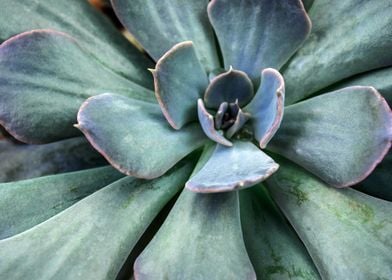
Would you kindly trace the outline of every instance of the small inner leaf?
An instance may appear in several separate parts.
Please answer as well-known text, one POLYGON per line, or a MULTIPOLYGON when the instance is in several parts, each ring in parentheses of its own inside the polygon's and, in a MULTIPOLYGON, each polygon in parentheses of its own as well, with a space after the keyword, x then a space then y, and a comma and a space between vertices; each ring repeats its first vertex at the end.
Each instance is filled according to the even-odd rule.
POLYGON ((204 100, 208 108, 212 108, 217 109, 221 103, 225 102, 232 103, 238 99, 239 106, 243 106, 247 104, 253 97, 254 93, 253 85, 246 73, 230 68, 229 71, 223 73, 216 76, 211 82, 207 88, 204 96, 204 100))
POLYGON ((232 143, 216 130, 214 126, 214 119, 212 115, 207 111, 204 105, 203 99, 199 99, 198 102, 198 115, 200 124, 206 136, 212 140, 225 146, 232 146, 232 143))

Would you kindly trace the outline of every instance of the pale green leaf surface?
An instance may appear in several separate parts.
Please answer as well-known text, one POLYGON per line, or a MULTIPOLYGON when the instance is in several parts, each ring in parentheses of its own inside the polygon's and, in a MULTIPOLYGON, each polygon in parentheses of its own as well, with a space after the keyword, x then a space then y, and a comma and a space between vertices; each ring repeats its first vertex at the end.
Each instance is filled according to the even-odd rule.
POLYGON ((374 88, 357 86, 345 88, 340 90, 318 96, 285 108, 285 114, 281 126, 267 148, 282 155, 307 169, 329 184, 338 187, 344 187, 356 184, 366 178, 388 151, 391 145, 392 133, 392 113, 386 102, 374 88))
POLYGON ((240 222, 238 192, 232 192, 217 194, 197 194, 185 189, 180 196, 164 224, 147 247, 135 262, 135 277, 140 280, 151 279, 155 280, 162 279, 180 280, 185 279, 225 279, 229 280, 246 279, 255 279, 255 273, 251 264, 244 245, 240 222))
POLYGON ((194 192, 209 193, 233 191, 253 186, 253 185, 266 179, 278 169, 279 165, 270 157, 251 142, 239 141, 235 141, 232 147, 228 147, 218 144, 211 156, 205 164, 186 184, 186 188, 194 192))
POLYGON ((207 140, 198 123, 193 123, 179 130, 174 130, 166 121, 158 105, 139 101, 115 94, 101 94, 87 100, 82 106, 78 114, 78 126, 93 146, 116 168, 126 174, 138 177, 151 179, 162 175, 184 157, 204 144, 207 140))
POLYGON ((70 34, 100 62, 119 74, 127 78, 148 88, 152 88, 152 81, 151 77, 146 69, 152 66, 151 62, 126 40, 108 19, 90 5, 87 0, 69 0, 65 1, 51 0, 0 0, 0 42, 20 33, 34 29, 53 29, 70 34))
POLYGON ((274 68, 279 69, 301 45, 310 32, 311 24, 300 0, 293 0, 289 1, 283 0, 214 0, 210 2, 208 9, 209 18, 216 33, 222 52, 225 68, 227 69, 231 66, 236 69, 246 72, 253 81, 258 82, 260 77, 260 73, 263 68, 274 68))
POLYGON ((248 253, 256 272, 258 279, 273 279, 278 280, 289 279, 306 280, 321 279, 309 255, 301 241, 272 201, 264 186, 259 185, 240 192, 240 199, 241 219, 245 243, 248 253))
POLYGON ((172 47, 176 44, 185 41, 193 41, 200 61, 209 72, 220 66, 218 60, 213 32, 208 20, 207 13, 208 0, 189 1, 179 0, 112 0, 113 7, 117 15, 124 25, 136 38, 153 58, 157 60, 172 47))
POLYGON ((0 141, 0 159, 0 182, 5 182, 22 180, 47 175, 84 169, 91 168, 104 165, 106 162, 103 157, 91 147, 87 140, 82 137, 77 137, 69 139, 42 145, 32 145, 18 144, 3 140, 0 141))
POLYGON ((109 166, 103 167, 37 178, 23 181, 0 184, 0 239, 6 238, 28 229, 44 221, 72 205, 87 196, 103 187, 125 176, 109 166))
POLYGON ((144 231, 166 203, 182 188, 191 171, 191 164, 184 164, 156 180, 147 181, 129 177, 124 178, 98 191, 70 207, 59 214, 25 232, 0 241, 0 275, 6 279, 56 279, 60 280, 65 279, 114 279, 128 255, 144 231))
POLYGON ((187 123, 197 120, 197 101, 203 94, 207 87, 208 83, 207 75, 203 67, 200 63, 196 55, 196 50, 192 42, 182 42, 172 47, 157 63, 156 67, 153 71, 155 87, 155 94, 165 117, 173 128, 179 129, 187 123))
POLYGON ((371 71, 358 75, 349 78, 333 86, 332 89, 337 89, 350 86, 371 86, 375 88, 379 91, 389 104, 392 107, 392 67, 386 67, 388 68, 379 69, 371 71))
POLYGON ((47 30, 42 30, 25 33, 12 38, 0 45, 0 123, 16 138, 21 141, 31 143, 46 143, 80 134, 73 126, 76 122, 76 115, 80 106, 85 99, 98 93, 114 91, 130 97, 154 102, 155 99, 152 92, 136 84, 117 74, 101 64, 71 37, 63 33, 47 30))
POLYGON ((391 65, 392 61, 392 51, 387 51, 392 48, 392 19, 391 14, 392 2, 388 0, 369 1, 365 0, 315 0, 308 12, 313 24, 310 36, 284 69, 283 74, 286 84, 286 100, 288 104, 294 103, 334 83, 356 74, 391 65))
POLYGON ((337 189, 328 186, 302 169, 284 160, 279 160, 281 167, 279 171, 267 181, 270 193, 293 226, 309 252, 323 279, 334 279, 338 280, 353 279, 363 280, 374 279, 392 279, 392 241, 391 237, 392 227, 392 203, 372 197, 349 188, 345 189, 337 189))

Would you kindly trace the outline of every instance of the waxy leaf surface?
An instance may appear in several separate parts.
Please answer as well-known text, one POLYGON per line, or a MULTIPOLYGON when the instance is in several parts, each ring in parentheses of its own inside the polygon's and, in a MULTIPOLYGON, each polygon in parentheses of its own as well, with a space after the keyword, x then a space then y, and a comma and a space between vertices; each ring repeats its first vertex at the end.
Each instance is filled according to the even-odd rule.
POLYGON ((119 179, 124 175, 108 165, 108 167, 104 167, 43 177, 23 181, 0 184, 0 239, 6 238, 28 229, 46 220, 77 202, 85 197, 119 179))
POLYGON ((211 23, 216 33, 222 51, 225 68, 232 67, 243 71, 247 73, 253 81, 259 81, 261 69, 270 67, 279 69, 299 47, 306 38, 310 31, 310 22, 300 0, 287 1, 283 0, 214 0, 209 3, 208 12, 211 23))
POLYGON ((177 0, 112 0, 113 7, 117 15, 124 25, 136 38, 142 45, 147 52, 157 61, 166 52, 176 44, 185 41, 192 41, 195 45, 198 56, 201 62, 208 71, 212 70, 220 66, 217 55, 213 32, 207 17, 207 11, 208 0, 189 1, 177 0))
POLYGON ((265 148, 268 143, 275 134, 281 123, 284 111, 284 97, 285 93, 284 80, 278 71, 269 68, 262 71, 262 77, 261 84, 250 104, 243 109, 250 113, 252 122, 253 123, 254 137, 259 143, 260 148, 265 148))
POLYGON ((216 142, 226 146, 232 146, 232 143, 227 139, 225 137, 222 132, 218 131, 215 127, 214 117, 208 112, 204 105, 203 99, 199 99, 197 103, 198 115, 199 122, 202 129, 207 137, 216 142))
POLYGON ((7 279, 95 279, 99 280, 114 279, 134 246, 153 219, 165 205, 183 186, 191 171, 192 165, 184 164, 158 179, 148 181, 127 177, 113 183, 82 200, 50 219, 22 233, 0 241, 0 275, 7 279))
POLYGON ((356 74, 383 67, 392 65, 392 52, 386 50, 392 49, 392 27, 391 14, 392 2, 388 0, 371 1, 357 0, 316 0, 308 11, 313 24, 310 36, 284 69, 283 74, 285 78, 287 103, 291 104, 308 96, 338 81, 356 74))
POLYGON ((328 186, 299 167, 280 159, 281 168, 267 183, 272 196, 293 226, 309 252, 323 279, 390 279, 392 275, 392 243, 391 239, 392 225, 391 213, 392 209, 392 203, 375 198, 349 188, 345 189, 337 189, 328 186))
POLYGON ((174 130, 166 121, 158 105, 132 99, 117 94, 102 94, 87 100, 82 106, 78 114, 78 126, 92 144, 112 165, 125 174, 148 179, 159 177, 187 155, 204 144, 207 139, 197 123, 191 124, 179 130, 174 130))
POLYGON ((32 145, 18 144, 2 140, 0 142, 0 156, 3 160, 0 160, 0 182, 5 182, 22 180, 52 174, 73 171, 101 166, 107 164, 103 157, 91 147, 87 140, 82 137, 78 137, 42 145, 32 145))
POLYGON ((248 253, 256 272, 258 279, 320 279, 317 271, 308 253, 295 232, 291 227, 272 201, 264 186, 259 185, 240 192, 240 199, 241 219, 245 243, 248 253))
POLYGON ((201 169, 187 182, 186 187, 191 191, 204 193, 232 191, 252 186, 268 177, 277 170, 279 166, 267 155, 251 142, 235 141, 232 147, 226 147, 218 144, 209 159, 201 169))
POLYGON ((211 108, 218 109, 220 105, 224 102, 233 103, 238 101, 239 106, 243 106, 247 104, 253 97, 254 93, 252 82, 246 74, 241 71, 231 69, 226 72, 222 73, 218 75, 213 79, 212 79, 205 92, 204 99, 207 107, 211 108))
POLYGON ((166 118, 172 127, 179 130, 182 126, 191 121, 197 120, 197 101, 203 94, 208 84, 208 80, 206 72, 200 63, 196 55, 195 49, 192 43, 188 41, 177 44, 166 53, 157 63, 156 68, 153 72, 155 85, 155 93, 163 113, 166 118))
POLYGON ((279 129, 267 148, 282 155, 307 169, 329 184, 338 187, 343 187, 355 184, 367 177, 388 151, 391 145, 392 129, 392 116, 391 111, 386 102, 374 88, 357 86, 345 88, 341 90, 318 96, 285 108, 285 116, 279 129))
POLYGON ((232 192, 217 194, 197 194, 184 189, 163 225, 150 243, 136 261, 134 268, 136 279, 140 280, 155 279, 209 279, 213 280, 228 279, 256 279, 255 273, 246 251, 241 230, 238 196, 238 192, 232 192))
POLYGON ((33 1, 27 0, 0 0, 0 9, 1 13, 0 22, 0 43, 17 34, 35 29, 53 29, 70 34, 74 38, 93 55, 95 59, 117 73, 127 78, 148 88, 152 88, 152 82, 151 75, 145 70, 153 64, 127 41, 113 25, 108 18, 91 6, 88 1, 72 0, 63 1, 53 0, 37 0, 33 1))
POLYGON ((61 139, 72 137, 81 133, 72 126, 76 123, 76 116, 78 109, 84 100, 93 95, 104 92, 114 91, 134 98, 154 101, 154 97, 152 92, 132 82, 110 70, 93 57, 71 37, 63 33, 47 30, 40 30, 21 34, 6 41, 0 47, 0 123, 18 140, 29 143, 46 143, 61 139))

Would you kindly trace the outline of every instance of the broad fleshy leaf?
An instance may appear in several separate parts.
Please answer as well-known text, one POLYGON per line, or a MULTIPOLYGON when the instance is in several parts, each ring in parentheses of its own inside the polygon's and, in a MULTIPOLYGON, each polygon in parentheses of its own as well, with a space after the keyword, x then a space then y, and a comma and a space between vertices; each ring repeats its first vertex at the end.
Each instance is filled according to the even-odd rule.
POLYGON ((213 79, 211 81, 206 90, 205 89, 204 101, 207 107, 212 108, 218 109, 220 105, 224 102, 233 103, 238 100, 238 103, 241 107, 245 105, 253 98, 254 92, 252 81, 249 78, 244 72, 236 70, 230 67, 228 71, 218 75, 213 79))
POLYGON ((208 20, 206 11, 207 9, 208 0, 189 1, 177 0, 112 0, 113 7, 117 15, 124 25, 136 38, 143 46, 146 51, 156 60, 157 60, 175 44, 185 41, 193 41, 200 61, 208 71, 220 67, 217 55, 213 32, 208 20))
POLYGON ((232 146, 232 143, 227 139, 225 137, 222 133, 216 130, 214 126, 215 125, 213 116, 208 112, 204 105, 203 99, 199 99, 197 103, 198 115, 200 125, 206 136, 217 143, 219 143, 225 146, 232 146))
POLYGON ((77 202, 83 198, 117 180, 125 176, 109 166, 81 171, 49 176, 33 179, 16 182, 0 184, 0 239, 6 238, 26 230, 46 220, 77 202))
POLYGON ((379 91, 389 104, 392 107, 392 67, 387 68, 379 69, 361 74, 347 79, 342 82, 337 84, 332 87, 333 89, 337 89, 350 86, 371 86, 375 88, 379 91))
POLYGON ((179 129, 185 124, 191 121, 197 120, 197 111, 196 107, 197 99, 203 96, 204 92, 208 85, 208 79, 205 71, 197 58, 195 49, 192 42, 187 41, 177 44, 161 57, 157 63, 156 68, 153 72, 155 84, 155 93, 163 113, 167 120, 174 129, 179 129))
POLYGON ((205 164, 186 184, 186 188, 194 192, 206 193, 225 192, 241 189, 252 186, 266 179, 278 169, 279 165, 275 163, 272 159, 251 142, 235 141, 232 147, 227 147, 217 144, 215 149, 208 161, 205 164))
POLYGON ((58 173, 74 171, 101 166, 107 164, 103 157, 93 149, 86 139, 78 137, 43 145, 32 145, 18 144, 2 140, 0 142, 0 156, 2 160, 0 160, 0 182, 7 182, 28 179, 58 173))
POLYGON ((175 130, 171 128, 165 119, 158 105, 132 99, 117 94, 102 94, 88 99, 82 106, 78 114, 78 128, 82 131, 93 146, 115 167, 122 172, 128 175, 149 179, 161 176, 175 164, 187 155, 204 144, 207 139, 197 123, 191 124, 180 130, 175 130))
POLYGON ((283 79, 279 72, 273 69, 269 68, 263 70, 261 84, 258 89, 255 96, 249 105, 244 110, 250 113, 253 126, 254 137, 259 143, 260 148, 264 149, 273 136, 274 136, 280 125, 283 117, 284 109, 285 88, 283 79))
POLYGON ((382 199, 387 200, 392 202, 392 183, 391 185, 392 179, 392 151, 390 150, 387 156, 383 160, 370 175, 370 176, 363 181, 356 189, 371 195, 382 199))
POLYGON ((108 69, 86 51, 70 35, 49 30, 36 30, 38 31, 27 32, 9 39, 0 46, 0 123, 18 140, 29 143, 46 143, 78 135, 80 132, 72 126, 76 121, 76 115, 79 107, 86 98, 104 92, 115 91, 133 98, 155 101, 152 92, 130 81, 108 69))
POLYGON ((0 22, 0 43, 17 34, 35 29, 53 29, 70 34, 73 37, 99 61, 116 73, 126 77, 130 80, 142 85, 148 88, 152 88, 152 81, 151 77, 146 69, 153 64, 125 39, 109 20, 90 5, 88 1, 72 0, 63 1, 53 0, 37 0, 33 1, 23 0, 0 0, 0 9, 1 13, 0 22))
POLYGON ((240 199, 241 219, 245 243, 248 253, 256 272, 258 279, 321 279, 308 253, 297 235, 289 225, 284 217, 276 207, 272 201, 264 186, 260 185, 240 192, 240 199))
POLYGON ((387 66, 392 65, 392 52, 386 50, 392 49, 392 29, 391 12, 392 4, 390 0, 369 1, 357 0, 316 0, 312 5, 309 11, 309 15, 313 23, 311 34, 304 44, 291 60, 283 72, 286 84, 287 103, 291 104, 308 96, 338 81, 356 74, 387 66))
POLYGON ((278 172, 267 181, 270 193, 291 223, 308 250, 323 279, 390 279, 392 275, 392 244, 391 240, 392 224, 391 214, 392 208, 392 203, 375 198, 349 188, 345 189, 336 189, 328 186, 297 166, 281 160, 281 167, 278 172))
POLYGON ((258 81, 260 77, 260 71, 264 68, 269 67, 279 69, 299 47, 306 38, 310 32, 311 24, 300 0, 294 0, 290 1, 282 0, 253 0, 249 1, 245 0, 214 0, 210 2, 208 9, 209 18, 218 38, 223 55, 225 67, 231 66, 247 73, 253 81, 258 81))
POLYGON ((114 279, 132 249, 150 223, 168 201, 180 190, 191 171, 191 165, 187 164, 177 168, 158 179, 149 181, 126 177, 96 192, 50 219, 22 233, 0 241, 0 275, 7 279, 114 279))
POLYGON ((392 131, 392 115, 388 104, 374 88, 358 86, 345 88, 337 91, 318 96, 285 108, 285 116, 279 129, 267 148, 282 155, 309 170, 330 185, 338 187, 345 187, 353 185, 367 177, 388 151, 391 145, 392 131))
POLYGON ((141 280, 151 279, 155 280, 162 279, 251 279, 256 279, 255 273, 246 251, 241 230, 238 196, 238 192, 233 192, 217 194, 197 194, 184 189, 163 225, 150 243, 136 261, 134 266, 136 279, 141 280))

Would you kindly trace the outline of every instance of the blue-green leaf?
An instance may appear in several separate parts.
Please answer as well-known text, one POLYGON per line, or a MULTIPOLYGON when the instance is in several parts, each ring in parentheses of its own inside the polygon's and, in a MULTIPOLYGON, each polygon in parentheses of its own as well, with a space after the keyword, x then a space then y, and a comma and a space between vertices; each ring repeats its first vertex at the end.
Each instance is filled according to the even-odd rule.
POLYGON ((204 132, 206 136, 217 143, 221 144, 225 146, 232 146, 232 143, 227 139, 225 137, 222 133, 216 130, 213 116, 208 112, 204 105, 203 99, 199 99, 197 103, 198 112, 198 116, 200 125, 204 132))
POLYGON ((213 78, 205 91, 204 100, 207 107, 211 108, 218 109, 220 105, 224 102, 233 103, 238 101, 239 106, 243 106, 247 104, 252 99, 254 95, 254 91, 252 82, 249 78, 244 72, 236 70, 230 67, 228 71, 220 74, 213 78))
POLYGON ((6 41, 0 46, 0 123, 18 140, 29 143, 46 143, 75 136, 81 133, 72 126, 76 123, 76 115, 79 107, 85 99, 98 93, 114 91, 130 97, 144 100, 155 101, 153 93, 137 84, 130 81, 110 70, 92 56, 73 38, 66 34, 49 30, 39 30, 21 34, 6 41))
POLYGON ((26 230, 46 220, 77 202, 92 193, 124 176, 116 170, 110 166, 80 171, 43 177, 16 182, 0 184, 0 239, 6 238, 26 230))
POLYGON ((330 185, 340 187, 351 186, 366 178, 387 153, 391 145, 392 133, 392 113, 386 102, 374 88, 357 86, 345 88, 341 90, 318 96, 285 108, 285 115, 280 128, 267 148, 282 155, 309 170, 330 185))
POLYGON ((218 144, 209 159, 201 169, 186 183, 186 187, 193 192, 210 193, 231 191, 245 188, 253 185, 266 179, 278 169, 279 165, 275 163, 272 159, 250 142, 235 141, 232 147, 226 147, 218 144))
POLYGON ((223 55, 225 67, 231 66, 247 73, 253 81, 258 81, 260 77, 260 71, 264 68, 269 67, 279 69, 299 47, 308 35, 310 31, 310 21, 306 13, 300 0, 294 0, 290 1, 282 0, 253 0, 249 1, 243 0, 214 0, 209 3, 208 12, 210 20, 218 38, 223 55))
POLYGON ((206 68, 209 71, 219 67, 213 32, 208 20, 206 11, 207 9, 208 0, 189 1, 177 0, 112 0, 113 7, 117 15, 124 25, 136 38, 143 46, 146 51, 156 60, 157 60, 175 44, 185 41, 192 41, 195 45, 198 56, 201 62, 206 68))
POLYGON ((240 192, 240 198, 241 220, 243 229, 244 239, 248 253, 259 279, 320 279, 319 275, 308 253, 297 235, 277 208, 272 201, 264 186, 260 185, 240 192))
POLYGON ((144 251, 137 259, 134 267, 136 278, 140 280, 151 279, 155 280, 162 279, 211 279, 256 279, 255 273, 246 251, 242 235, 239 212, 238 193, 234 192, 218 194, 197 194, 185 189, 180 196, 164 224, 144 251))
POLYGON ((195 49, 192 43, 188 41, 177 44, 161 57, 157 63, 156 68, 153 72, 155 83, 155 93, 163 113, 167 120, 174 129, 179 129, 188 122, 197 120, 197 99, 203 95, 208 83, 207 75, 196 55, 195 49))
POLYGON ((356 189, 371 195, 382 199, 387 200, 392 202, 392 159, 392 152, 391 149, 384 159, 376 168, 370 175, 370 176, 360 183, 360 185, 356 189))
POLYGON ((174 130, 166 121, 158 105, 140 101, 114 94, 102 94, 88 99, 82 106, 78 114, 78 126, 90 142, 112 165, 125 174, 148 179, 159 177, 187 155, 204 144, 207 139, 197 123, 191 124, 180 130, 174 130))
POLYGON ((270 193, 291 223, 308 250, 323 279, 392 279, 392 243, 391 239, 392 225, 392 203, 375 198, 349 188, 345 189, 336 189, 328 186, 302 169, 284 160, 280 160, 281 167, 278 172, 267 181, 270 193))
POLYGON ((260 148, 264 149, 273 136, 274 136, 280 125, 283 117, 284 109, 284 100, 285 92, 284 81, 279 72, 270 68, 262 70, 262 77, 261 84, 250 104, 243 109, 250 113, 253 125, 254 137, 259 143, 260 148))
POLYGON ((149 181, 126 177, 98 191, 70 207, 59 214, 25 232, 0 241, 0 275, 6 279, 95 279, 99 280, 114 279, 134 246, 150 223, 164 206, 183 186, 191 171, 191 164, 183 164, 169 173, 156 180, 149 181))
POLYGON ((82 137, 78 137, 43 145, 33 145, 17 144, 3 140, 0 141, 0 157, 4 160, 0 160, 0 182, 6 182, 27 179, 52 174, 73 171, 105 165, 106 161, 102 158, 100 154, 93 149, 86 139, 82 137))
POLYGON ((152 63, 127 41, 106 17, 93 8, 87 1, 73 0, 62 1, 54 0, 36 0, 32 1, 24 0, 0 0, 0 9, 1 13, 0 22, 0 43, 13 36, 23 32, 35 29, 53 29, 70 34, 74 38, 99 61, 110 69, 132 81, 140 84, 148 88, 152 88, 152 81, 151 77, 146 69, 152 66, 152 63))
POLYGON ((392 52, 386 50, 392 49, 392 29, 391 12, 392 4, 390 0, 367 1, 361 0, 315 0, 309 11, 309 15, 312 20, 313 25, 311 34, 304 44, 290 61, 288 65, 283 72, 286 84, 286 95, 287 103, 291 104, 343 79, 370 70, 392 65, 392 52))

